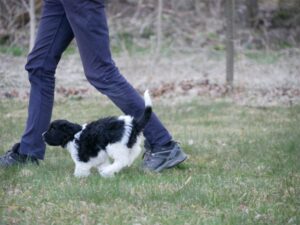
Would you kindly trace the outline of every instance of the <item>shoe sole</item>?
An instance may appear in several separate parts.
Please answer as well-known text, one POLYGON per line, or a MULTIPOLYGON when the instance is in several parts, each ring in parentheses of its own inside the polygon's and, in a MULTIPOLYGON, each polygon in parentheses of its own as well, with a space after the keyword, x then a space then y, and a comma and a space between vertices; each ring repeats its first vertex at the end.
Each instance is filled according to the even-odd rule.
POLYGON ((187 155, 185 155, 185 154, 181 152, 181 154, 174 159, 173 159, 169 161, 167 161, 163 164, 154 170, 156 172, 160 172, 164 169, 169 169, 174 167, 185 161, 187 159, 187 155))

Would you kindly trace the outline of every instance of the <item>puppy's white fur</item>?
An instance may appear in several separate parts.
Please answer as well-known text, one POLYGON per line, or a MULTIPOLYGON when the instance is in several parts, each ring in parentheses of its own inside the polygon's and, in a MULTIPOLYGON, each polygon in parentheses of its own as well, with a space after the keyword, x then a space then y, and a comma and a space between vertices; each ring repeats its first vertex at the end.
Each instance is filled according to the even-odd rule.
POLYGON ((75 135, 75 139, 74 140, 69 142, 66 147, 70 154, 75 164, 75 168, 74 175, 77 177, 85 177, 89 175, 92 167, 98 168, 98 171, 102 177, 112 177, 122 169, 127 166, 131 166, 134 161, 140 154, 142 150, 140 146, 141 146, 142 137, 139 135, 136 142, 132 147, 133 148, 128 148, 126 144, 127 144, 131 133, 132 127, 132 122, 133 118, 130 116, 120 116, 119 119, 125 121, 125 130, 124 134, 122 138, 119 142, 114 143, 107 146, 105 151, 101 150, 96 157, 90 158, 89 162, 83 162, 78 160, 78 147, 75 140, 80 138, 80 136, 86 125, 83 125, 83 129, 75 135))

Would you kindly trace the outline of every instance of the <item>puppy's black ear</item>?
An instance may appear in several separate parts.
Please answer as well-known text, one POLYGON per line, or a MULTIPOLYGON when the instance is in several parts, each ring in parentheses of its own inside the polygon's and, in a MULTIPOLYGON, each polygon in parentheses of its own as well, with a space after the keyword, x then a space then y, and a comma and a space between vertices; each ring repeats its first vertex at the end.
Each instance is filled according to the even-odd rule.
POLYGON ((63 133, 63 138, 61 144, 62 147, 64 148, 68 142, 74 139, 74 135, 83 129, 82 128, 80 125, 73 123, 72 123, 68 121, 64 121, 64 122, 61 127, 61 129, 63 133))
POLYGON ((64 124, 63 128, 64 132, 65 132, 69 135, 72 136, 74 135, 81 130, 82 130, 82 126, 79 126, 81 125, 75 123, 67 122, 68 123, 64 124))

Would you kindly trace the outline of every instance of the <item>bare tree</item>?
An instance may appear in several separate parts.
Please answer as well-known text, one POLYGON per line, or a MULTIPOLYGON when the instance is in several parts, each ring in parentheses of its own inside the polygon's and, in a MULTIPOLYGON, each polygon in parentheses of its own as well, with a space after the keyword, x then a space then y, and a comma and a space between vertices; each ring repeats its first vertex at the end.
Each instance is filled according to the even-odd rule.
POLYGON ((29 7, 30 23, 30 38, 29 47, 29 51, 31 51, 34 45, 35 37, 36 18, 35 17, 35 1, 33 0, 29 0, 29 7))
POLYGON ((234 0, 226 0, 226 24, 227 22, 226 37, 227 41, 226 46, 226 81, 229 88, 231 89, 233 88, 234 70, 234 0))
POLYGON ((160 50, 161 52, 162 40, 162 21, 163 5, 163 0, 158 0, 158 5, 157 22, 157 39, 156 54, 156 58, 158 57, 160 50))
POLYGON ((28 12, 29 13, 30 31, 29 47, 29 51, 31 51, 34 45, 35 37, 36 18, 35 15, 35 0, 29 0, 29 2, 26 2, 26 0, 22 0, 22 2, 24 6, 28 12))

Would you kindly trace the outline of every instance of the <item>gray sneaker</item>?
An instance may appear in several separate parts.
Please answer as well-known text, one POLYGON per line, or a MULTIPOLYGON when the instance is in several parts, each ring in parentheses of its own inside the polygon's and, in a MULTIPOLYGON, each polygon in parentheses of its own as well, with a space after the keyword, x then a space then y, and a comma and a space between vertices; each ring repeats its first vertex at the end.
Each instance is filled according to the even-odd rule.
POLYGON ((0 156, 0 167, 7 167, 24 164, 29 163, 29 162, 34 163, 38 165, 39 163, 37 158, 30 156, 20 154, 18 150, 19 150, 20 143, 16 143, 12 148, 13 149, 8 150, 3 156, 0 156))
POLYGON ((145 171, 149 171, 160 172, 164 169, 168 169, 174 167, 178 165, 187 159, 187 156, 183 151, 177 142, 172 141, 170 145, 167 147, 160 147, 159 152, 157 148, 153 154, 152 151, 153 151, 151 147, 147 141, 146 140, 144 146, 146 151, 145 152, 143 157, 144 161, 142 166, 145 171))

